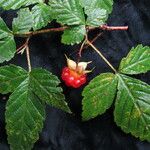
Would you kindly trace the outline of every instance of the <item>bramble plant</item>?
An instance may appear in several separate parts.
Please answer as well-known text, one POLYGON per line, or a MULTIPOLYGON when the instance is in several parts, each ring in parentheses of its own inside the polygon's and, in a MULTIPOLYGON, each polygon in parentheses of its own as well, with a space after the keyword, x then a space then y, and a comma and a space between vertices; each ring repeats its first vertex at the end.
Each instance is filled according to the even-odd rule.
MULTIPOLYGON (((108 26, 105 24, 109 15, 112 11, 113 5, 113 0, 50 0, 48 3, 43 0, 0 0, 0 7, 6 10, 12 9, 17 11, 18 17, 13 19, 12 26, 12 30, 9 29, 1 17, 0 20, 0 63, 11 60, 15 54, 26 52, 28 71, 18 66, 12 65, 8 65, 0 67, 0 93, 5 94, 12 93, 10 96, 6 106, 6 127, 8 139, 11 149, 17 150, 24 149, 32 149, 34 144, 38 139, 43 126, 43 122, 45 119, 45 105, 48 104, 52 106, 63 110, 69 113, 71 112, 65 101, 65 97, 62 93, 62 89, 59 85, 60 81, 57 77, 48 71, 40 68, 32 69, 30 59, 30 48, 29 41, 32 36, 52 32, 63 32, 61 42, 68 45, 72 45, 81 43, 81 47, 79 51, 79 58, 82 57, 82 49, 86 46, 91 47, 108 65, 112 69, 113 73, 109 72, 103 73, 94 78, 84 89, 82 93, 83 97, 83 108, 82 117, 84 121, 91 119, 104 113, 112 104, 115 98, 114 119, 116 123, 124 132, 129 133, 143 140, 150 141, 150 85, 130 76, 150 71, 150 47, 139 45, 130 51, 126 58, 123 58, 121 62, 118 70, 114 68, 110 62, 105 57, 94 45, 93 43, 98 37, 97 35, 91 42, 88 38, 88 33, 92 30, 96 29, 107 30, 127 30, 128 26, 118 27, 108 26), (14 37, 26 38, 26 42, 22 46, 17 49, 14 37), (61 25, 57 28, 41 29, 51 23, 52 19, 61 25)), ((78 87, 74 82, 72 83, 68 84, 78 87)), ((81 68, 85 68, 81 64, 81 68)), ((78 67, 79 62, 77 64, 78 67)))

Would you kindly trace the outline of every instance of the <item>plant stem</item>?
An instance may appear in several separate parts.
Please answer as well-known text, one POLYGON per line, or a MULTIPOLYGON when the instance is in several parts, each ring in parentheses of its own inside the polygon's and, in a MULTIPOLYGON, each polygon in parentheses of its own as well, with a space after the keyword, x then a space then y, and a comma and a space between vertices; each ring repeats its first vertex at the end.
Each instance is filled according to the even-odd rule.
POLYGON ((98 28, 102 30, 106 30, 110 31, 115 30, 128 30, 128 26, 110 26, 106 25, 102 25, 98 27, 88 27, 88 28, 90 31, 98 28))
MULTIPOLYGON (((89 42, 93 44, 101 35, 102 37, 103 32, 101 32, 95 36, 95 37, 89 42)), ((87 45, 84 47, 85 49, 89 47, 89 45, 87 45)))
POLYGON ((31 72, 31 63, 30 59, 29 46, 27 44, 26 49, 26 55, 27 59, 28 67, 29 72, 31 72))
POLYGON ((55 28, 45 29, 37 31, 25 32, 27 33, 19 34, 15 34, 15 36, 20 37, 29 37, 35 35, 46 33, 53 32, 58 32, 63 31, 68 28, 70 27, 65 26, 63 27, 55 28))
MULTIPOLYGON (((62 27, 54 28, 46 29, 35 31, 28 32, 21 34, 15 34, 16 37, 29 37, 35 35, 46 33, 53 32, 59 32, 64 31, 64 30, 69 28, 69 26, 64 26, 62 27)), ((110 30, 108 31, 113 30, 127 30, 128 28, 128 26, 112 26, 102 25, 99 27, 87 27, 85 28, 89 31, 96 29, 98 29, 98 28, 102 30, 110 30)))
POLYGON ((84 40, 83 43, 82 42, 78 55, 79 53, 79 57, 81 57, 81 54, 83 49, 86 42, 86 40, 84 40))
POLYGON ((88 40, 87 39, 87 44, 89 44, 99 55, 108 65, 116 74, 117 72, 117 71, 105 57, 92 43, 88 40))
POLYGON ((20 51, 28 45, 30 38, 31 37, 28 37, 23 45, 21 46, 16 50, 19 55, 20 51))

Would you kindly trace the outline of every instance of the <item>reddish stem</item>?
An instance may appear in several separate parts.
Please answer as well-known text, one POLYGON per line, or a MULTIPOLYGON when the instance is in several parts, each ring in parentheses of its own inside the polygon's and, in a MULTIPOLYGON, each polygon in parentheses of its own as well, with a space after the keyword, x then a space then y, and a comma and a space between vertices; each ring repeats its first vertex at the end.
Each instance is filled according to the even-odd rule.
POLYGON ((54 28, 39 30, 40 31, 35 31, 27 32, 23 34, 15 34, 15 36, 20 37, 29 37, 33 35, 43 34, 44 33, 55 32, 59 32, 63 31, 68 28, 70 27, 65 26, 63 27, 54 28))
MULTIPOLYGON (((33 31, 22 34, 15 34, 15 36, 20 37, 29 37, 33 35, 44 34, 42 33, 56 32, 60 32, 65 30, 69 28, 68 26, 64 26, 64 27, 53 28, 40 30, 38 31, 33 31)), ((98 28, 102 30, 110 30, 108 31, 113 30, 127 30, 128 28, 128 26, 114 26, 102 25, 99 27, 87 27, 85 28, 89 30, 87 31, 90 31, 98 28)))
POLYGON ((18 54, 23 48, 24 48, 28 45, 30 37, 28 37, 23 45, 21 46, 16 50, 18 54))
POLYGON ((104 25, 100 26, 100 29, 105 30, 109 30, 107 31, 114 30, 128 30, 128 26, 111 26, 104 25))

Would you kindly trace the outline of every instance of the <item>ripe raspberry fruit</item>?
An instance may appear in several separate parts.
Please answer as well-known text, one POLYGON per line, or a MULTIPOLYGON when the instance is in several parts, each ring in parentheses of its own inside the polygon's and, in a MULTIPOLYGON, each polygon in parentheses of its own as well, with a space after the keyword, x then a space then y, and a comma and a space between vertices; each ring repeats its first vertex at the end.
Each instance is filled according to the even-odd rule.
POLYGON ((77 88, 84 84, 85 82, 86 84, 86 74, 82 75, 76 73, 78 72, 72 70, 67 67, 65 67, 62 72, 62 76, 61 76, 67 86, 71 86, 72 87, 77 88))
POLYGON ((62 76, 61 74, 62 79, 65 83, 66 85, 74 88, 78 88, 82 85, 86 83, 87 79, 86 80, 87 76, 87 73, 92 72, 89 70, 85 70, 87 66, 87 64, 92 63, 90 62, 81 62, 77 64, 77 63, 70 59, 69 60, 66 56, 67 60, 67 67, 64 67, 62 71, 62 76))

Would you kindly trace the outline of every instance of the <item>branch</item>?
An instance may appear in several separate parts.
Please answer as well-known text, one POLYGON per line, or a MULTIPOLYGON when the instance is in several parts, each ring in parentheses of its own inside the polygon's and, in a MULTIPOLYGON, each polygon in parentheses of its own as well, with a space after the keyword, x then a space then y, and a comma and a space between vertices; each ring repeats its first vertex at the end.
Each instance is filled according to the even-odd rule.
POLYGON ((31 37, 28 37, 23 45, 19 47, 16 51, 17 51, 17 54, 21 53, 22 49, 26 48, 27 44, 28 45, 30 38, 31 37))
POLYGON ((112 31, 113 30, 128 30, 128 26, 110 26, 106 25, 102 25, 98 27, 88 27, 88 29, 89 31, 94 30, 98 28, 102 30, 112 31))
MULTIPOLYGON (((62 26, 64 27, 53 28, 40 30, 38 31, 34 31, 28 32, 21 34, 15 34, 16 37, 31 37, 31 36, 45 33, 54 32, 60 32, 65 30, 69 28, 69 26, 62 26)), ((113 30, 127 30, 128 28, 128 26, 112 26, 102 25, 99 27, 88 27, 87 25, 86 29, 89 31, 97 29, 106 30, 110 30, 108 31, 113 30)))
POLYGON ((19 34, 15 34, 15 36, 20 37, 31 37, 31 36, 45 33, 54 32, 59 32, 63 31, 68 28, 70 27, 65 26, 63 27, 55 28, 45 29, 37 31, 25 32, 27 33, 19 34))
POLYGON ((103 25, 99 27, 101 28, 99 29, 111 31, 112 30, 128 30, 128 26, 111 26, 103 25))
POLYGON ((89 44, 99 55, 108 65, 116 74, 117 72, 117 71, 105 57, 93 44, 89 41, 87 39, 87 44, 89 44))

